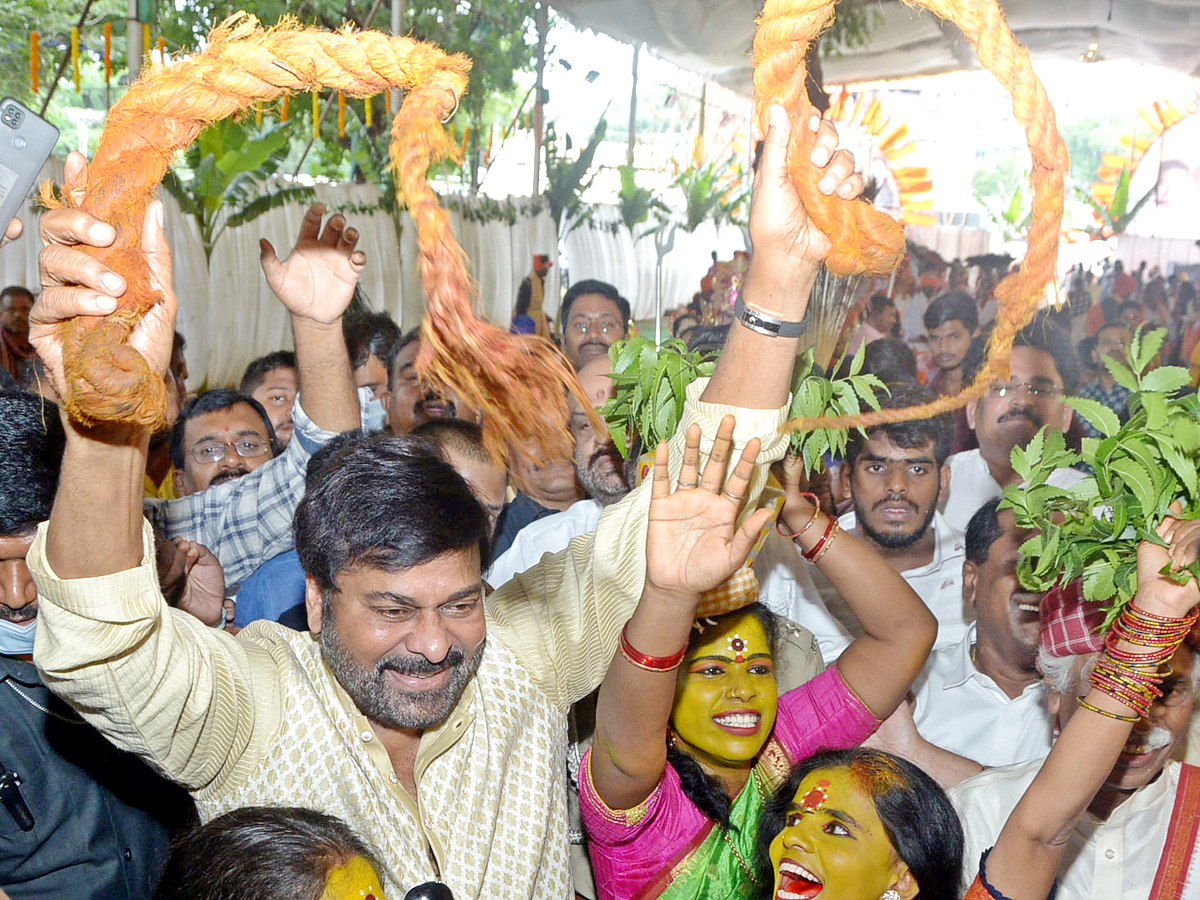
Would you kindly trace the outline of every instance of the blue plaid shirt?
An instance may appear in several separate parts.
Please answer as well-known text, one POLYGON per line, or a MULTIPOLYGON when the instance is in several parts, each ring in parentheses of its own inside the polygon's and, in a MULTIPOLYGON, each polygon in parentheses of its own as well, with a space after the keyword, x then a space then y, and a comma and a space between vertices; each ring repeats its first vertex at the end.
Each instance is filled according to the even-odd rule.
MULTIPOLYGON (((1131 392, 1126 388, 1115 382, 1111 390, 1105 391, 1099 379, 1082 385, 1076 394, 1080 397, 1098 402, 1108 407, 1118 416, 1120 421, 1124 422, 1128 416, 1127 409, 1127 402, 1131 392)), ((1104 436, 1083 416, 1077 412, 1075 413, 1088 436, 1098 438, 1104 436)))
POLYGON ((263 562, 293 547, 292 525, 294 512, 304 492, 307 463, 313 453, 335 436, 314 424, 301 407, 298 396, 293 409, 294 434, 285 451, 248 474, 185 497, 171 500, 146 500, 144 507, 147 517, 164 531, 168 538, 179 537, 205 545, 218 559, 224 571, 227 591, 232 592, 263 562))

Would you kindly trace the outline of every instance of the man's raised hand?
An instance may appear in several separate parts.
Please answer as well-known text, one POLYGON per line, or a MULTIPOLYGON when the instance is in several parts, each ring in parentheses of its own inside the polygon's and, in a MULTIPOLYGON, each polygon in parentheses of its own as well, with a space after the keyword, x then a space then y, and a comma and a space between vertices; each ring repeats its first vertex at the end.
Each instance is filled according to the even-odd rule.
POLYGON ((260 240, 261 264, 270 287, 292 314, 326 325, 336 323, 350 304, 358 279, 366 264, 366 254, 356 249, 359 233, 356 229, 347 227, 344 217, 339 214, 330 217, 322 231, 325 206, 316 202, 305 214, 295 246, 285 260, 280 261, 271 243, 265 239, 260 240))
POLYGON ((708 461, 701 474, 699 464, 701 431, 697 424, 688 429, 678 487, 672 492, 669 481, 667 444, 661 442, 656 451, 647 536, 647 585, 660 592, 694 603, 704 591, 722 585, 745 561, 770 512, 758 509, 738 528, 736 518, 747 491, 761 444, 757 438, 749 440, 727 482, 725 475, 732 448, 733 418, 727 416, 721 423, 708 461))

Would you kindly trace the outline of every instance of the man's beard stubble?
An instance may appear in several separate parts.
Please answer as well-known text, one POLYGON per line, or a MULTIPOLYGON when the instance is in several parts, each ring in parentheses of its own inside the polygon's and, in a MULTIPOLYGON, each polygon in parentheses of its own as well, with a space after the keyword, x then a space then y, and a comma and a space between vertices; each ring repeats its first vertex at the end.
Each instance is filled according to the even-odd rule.
POLYGON ((434 664, 419 656, 393 656, 382 658, 369 671, 354 660, 337 632, 330 604, 326 602, 324 606, 322 630, 318 636, 322 657, 360 712, 373 722, 392 729, 423 730, 440 725, 447 719, 459 701, 464 690, 479 668, 486 643, 486 637, 468 657, 460 648, 451 647, 442 663, 434 664), (449 679, 440 687, 424 691, 407 691, 391 681, 386 673, 390 670, 409 675, 432 675, 447 668, 452 670, 449 679))
MULTIPOLYGON (((924 519, 918 528, 910 532, 900 534, 877 530, 870 525, 857 498, 852 498, 857 525, 869 539, 882 548, 894 550, 906 549, 919 541, 931 526, 938 507, 940 496, 940 489, 934 498, 924 519)), ((876 504, 876 507, 889 502, 895 502, 895 498, 888 497, 876 504)), ((901 501, 917 508, 916 504, 906 498, 901 498, 901 501)))

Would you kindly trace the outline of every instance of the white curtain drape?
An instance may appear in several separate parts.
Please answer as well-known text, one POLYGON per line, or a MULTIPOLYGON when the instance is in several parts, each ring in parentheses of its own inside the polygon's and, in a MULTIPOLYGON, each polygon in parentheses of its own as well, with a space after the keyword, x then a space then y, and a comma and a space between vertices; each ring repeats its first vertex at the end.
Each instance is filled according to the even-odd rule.
MULTIPOLYGON (((267 238, 282 258, 290 249, 306 208, 298 203, 274 208, 247 225, 225 231, 207 263, 195 221, 182 214, 171 196, 163 194, 167 232, 174 256, 174 280, 181 305, 177 325, 188 344, 189 387, 235 385, 250 360, 276 349, 292 347, 287 314, 267 286, 259 264, 259 238, 267 238)), ((546 313, 555 316, 566 268, 572 281, 595 278, 613 283, 632 304, 634 318, 644 322, 653 319, 655 305, 656 255, 652 236, 635 242, 613 206, 599 208, 595 224, 574 229, 564 241, 565 259, 559 260, 554 224, 547 212, 516 211, 512 221, 478 221, 477 200, 457 200, 450 221, 468 257, 478 286, 478 311, 504 327, 509 324, 519 282, 531 271, 533 254, 546 253, 556 262, 545 283, 546 313)), ((380 191, 372 185, 317 184, 316 195, 332 211, 343 211, 361 234, 359 245, 369 259, 361 283, 373 309, 388 311, 405 329, 418 325, 424 306, 420 282, 415 226, 404 212, 399 240, 390 214, 352 212, 377 203, 380 191)), ((747 246, 742 229, 728 226, 718 229, 707 223, 691 235, 677 229, 673 250, 665 256, 663 268, 663 310, 688 303, 710 265, 713 250, 724 260, 747 246)), ((0 284, 38 285, 37 255, 42 247, 36 233, 37 211, 27 204, 22 214, 26 227, 25 236, 0 250, 0 284)), ((41 177, 62 180, 62 161, 51 159, 41 177)))

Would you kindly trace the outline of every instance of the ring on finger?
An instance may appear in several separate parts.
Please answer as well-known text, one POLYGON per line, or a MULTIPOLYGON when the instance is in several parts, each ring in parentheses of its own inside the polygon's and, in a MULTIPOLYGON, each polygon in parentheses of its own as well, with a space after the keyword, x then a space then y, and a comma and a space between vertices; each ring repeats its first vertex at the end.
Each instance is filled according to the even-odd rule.
POLYGON ((727 489, 723 489, 722 492, 723 495, 738 503, 742 502, 746 499, 744 495, 740 496, 733 493, 727 489))
POLYGON ((699 482, 693 482, 687 483, 680 481, 677 485, 678 488, 689 488, 687 489, 698 488, 699 482))

